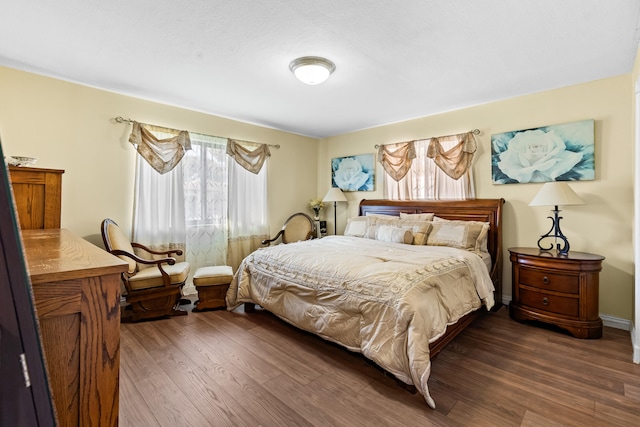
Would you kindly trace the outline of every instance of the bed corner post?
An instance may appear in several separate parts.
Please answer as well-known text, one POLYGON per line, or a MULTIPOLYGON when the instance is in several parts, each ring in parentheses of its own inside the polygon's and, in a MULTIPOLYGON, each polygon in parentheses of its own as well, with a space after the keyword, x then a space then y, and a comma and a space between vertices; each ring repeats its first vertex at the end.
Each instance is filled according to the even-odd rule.
POLYGON ((491 278, 494 284, 495 289, 494 294, 495 303, 491 311, 497 311, 503 306, 503 289, 502 285, 503 261, 502 236, 502 208, 505 202, 505 199, 501 198, 496 200, 498 201, 495 211, 495 236, 496 240, 495 261, 491 273, 491 278))

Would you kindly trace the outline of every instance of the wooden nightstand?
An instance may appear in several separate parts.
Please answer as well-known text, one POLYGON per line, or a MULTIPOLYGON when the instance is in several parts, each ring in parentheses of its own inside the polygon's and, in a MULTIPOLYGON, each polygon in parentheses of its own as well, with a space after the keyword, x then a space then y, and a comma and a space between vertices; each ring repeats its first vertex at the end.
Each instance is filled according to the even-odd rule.
POLYGON ((518 321, 535 320, 555 325, 566 330, 577 338, 600 338, 602 334, 602 321, 599 316, 599 274, 604 257, 594 254, 573 251, 566 255, 559 255, 554 251, 545 252, 535 248, 509 248, 512 265, 512 299, 509 308, 511 318, 518 321))

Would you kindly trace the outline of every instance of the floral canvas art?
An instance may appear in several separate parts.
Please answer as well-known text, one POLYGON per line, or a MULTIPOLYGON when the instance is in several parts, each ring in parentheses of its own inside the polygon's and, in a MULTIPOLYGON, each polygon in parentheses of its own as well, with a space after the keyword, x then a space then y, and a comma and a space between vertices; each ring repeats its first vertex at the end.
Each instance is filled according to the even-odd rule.
POLYGON ((358 155, 336 158, 331 159, 332 183, 332 187, 337 187, 344 191, 374 191, 375 164, 373 154, 358 155))
POLYGON ((595 176, 594 143, 594 119, 542 127, 531 129, 506 132, 492 135, 491 139, 492 161, 492 181, 497 184, 562 181, 593 180, 595 176))

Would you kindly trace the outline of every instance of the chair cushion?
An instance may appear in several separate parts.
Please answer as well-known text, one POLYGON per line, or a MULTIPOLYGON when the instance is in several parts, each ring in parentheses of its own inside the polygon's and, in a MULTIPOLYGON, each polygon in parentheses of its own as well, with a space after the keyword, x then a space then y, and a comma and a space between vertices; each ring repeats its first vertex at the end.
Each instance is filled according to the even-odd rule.
MULTIPOLYGON (((111 244, 111 249, 116 249, 125 251, 134 254, 134 251, 129 239, 116 224, 110 222, 107 226, 107 232, 110 244, 111 244)), ((136 270, 137 265, 136 261, 129 257, 120 255, 118 257, 124 261, 128 263, 128 273, 133 274, 136 270)))
MULTIPOLYGON (((157 266, 154 266, 141 270, 136 274, 130 277, 129 278, 129 284, 133 290, 138 290, 165 286, 164 284, 161 273, 157 266)), ((170 275, 172 285, 173 284, 181 284, 186 281, 190 267, 188 262, 178 262, 174 265, 162 264, 163 269, 170 275)))
POLYGON ((193 282, 196 287, 203 286, 226 284, 232 283, 233 275, 232 267, 228 266, 210 266, 208 267, 202 267, 197 269, 194 275, 193 282))

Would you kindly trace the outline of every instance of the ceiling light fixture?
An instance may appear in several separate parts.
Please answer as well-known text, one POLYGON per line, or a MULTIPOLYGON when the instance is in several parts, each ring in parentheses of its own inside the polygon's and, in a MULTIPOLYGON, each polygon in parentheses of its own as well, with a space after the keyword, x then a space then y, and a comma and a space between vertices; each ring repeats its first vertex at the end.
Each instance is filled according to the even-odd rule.
POLYGON ((294 59, 289 65, 289 68, 298 79, 304 83, 311 85, 316 85, 325 81, 335 70, 335 64, 326 58, 311 56, 294 59))

